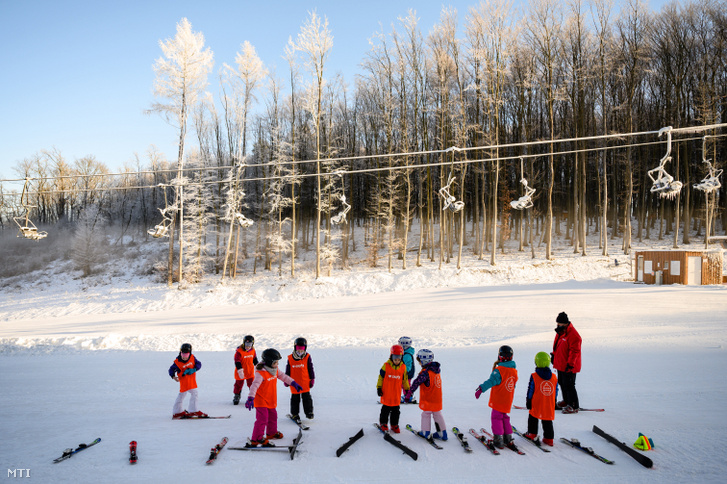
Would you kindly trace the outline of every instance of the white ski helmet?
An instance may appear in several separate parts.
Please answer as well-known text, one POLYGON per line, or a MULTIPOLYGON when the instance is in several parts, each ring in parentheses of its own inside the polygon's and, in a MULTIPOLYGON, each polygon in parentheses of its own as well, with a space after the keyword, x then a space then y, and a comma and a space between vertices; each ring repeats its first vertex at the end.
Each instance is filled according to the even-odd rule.
POLYGON ((434 354, 431 350, 427 349, 420 349, 417 353, 416 357, 422 365, 423 366, 430 363, 435 360, 434 359, 434 354))
POLYGON ((405 349, 409 348, 412 344, 412 339, 407 336, 403 336, 399 338, 398 343, 405 349))

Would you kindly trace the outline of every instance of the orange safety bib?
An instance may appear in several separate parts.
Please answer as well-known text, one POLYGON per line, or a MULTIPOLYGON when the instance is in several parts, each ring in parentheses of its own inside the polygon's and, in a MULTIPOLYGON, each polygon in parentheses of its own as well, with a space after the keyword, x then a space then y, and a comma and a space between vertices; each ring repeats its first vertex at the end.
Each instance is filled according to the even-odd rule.
POLYGON ((288 363, 290 367, 290 377, 303 388, 300 392, 291 386, 290 389, 293 394, 310 392, 310 378, 308 370, 308 366, 309 354, 306 353, 302 359, 298 360, 295 359, 292 354, 288 356, 288 363))
POLYGON ((184 371, 191 368, 194 369, 196 362, 194 355, 190 355, 190 359, 186 362, 182 362, 178 360, 180 359, 175 359, 175 364, 180 370, 177 375, 179 379, 180 387, 180 393, 188 391, 188 390, 197 388, 196 377, 196 372, 190 375, 183 375, 184 371))
POLYGON ((423 385, 419 386, 420 395, 419 408, 424 411, 436 412, 442 410, 442 391, 441 374, 428 370, 423 370, 429 372, 429 386, 423 385))
POLYGON ((266 370, 258 370, 256 373, 261 375, 263 380, 257 390, 254 401, 255 408, 277 408, 277 375, 272 375, 266 370))
POLYGON ((236 351, 240 356, 242 367, 244 375, 244 378, 240 378, 236 367, 234 374, 236 380, 240 380, 252 378, 254 377, 254 361, 256 354, 256 352, 254 348, 248 351, 238 347, 236 351))
POLYGON ((406 376, 406 366, 401 362, 398 367, 394 367, 389 360, 385 364, 385 374, 383 378, 382 387, 383 396, 381 398, 381 404, 389 406, 399 406, 401 402, 402 388, 403 380, 406 376))
POLYGON ((557 378, 555 374, 552 375, 550 380, 545 380, 536 373, 533 373, 532 376, 534 384, 534 389, 530 413, 534 417, 543 420, 550 421, 554 420, 556 399, 557 378))
POLYGON ((503 366, 499 366, 498 369, 502 379, 501 383, 491 388, 489 404, 490 407, 503 413, 510 413, 514 396, 514 391, 518 377, 516 369, 503 366))

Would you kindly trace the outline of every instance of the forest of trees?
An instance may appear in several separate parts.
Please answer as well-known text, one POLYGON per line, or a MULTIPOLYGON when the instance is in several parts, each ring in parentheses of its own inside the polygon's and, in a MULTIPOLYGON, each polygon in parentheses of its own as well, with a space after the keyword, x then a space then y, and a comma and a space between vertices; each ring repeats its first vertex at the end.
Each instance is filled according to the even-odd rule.
POLYGON ((677 247, 695 236, 723 235, 727 222, 724 185, 705 192, 692 187, 724 165, 727 149, 727 0, 672 2, 655 13, 639 2, 531 0, 521 18, 507 0, 486 0, 461 13, 444 8, 437 24, 427 33, 421 31, 414 10, 375 35, 355 80, 329 74, 328 56, 335 43, 327 19, 312 11, 282 55, 288 61, 283 76, 265 67, 248 41, 241 45, 234 63, 213 71, 212 53, 187 19, 179 21, 176 36, 159 43, 163 54, 156 62, 155 103, 148 112, 162 114, 179 132, 178 158, 170 161, 152 146, 122 169, 113 171, 93 155, 69 162, 58 150, 42 150, 18 163, 14 170, 26 183, 23 199, 0 184, 0 225, 8 233, 29 219, 45 231, 74 226, 79 237, 90 237, 95 225, 112 224, 134 240, 168 237, 167 281, 196 281, 206 274, 235 277, 240 261, 251 258, 252 269, 294 273, 298 250, 316 250, 316 277, 347 266, 355 231, 361 231, 371 265, 406 268, 425 259, 460 266, 464 249, 493 265, 506 248, 532 251, 532 257, 551 258, 554 236, 571 242, 575 253, 608 253, 608 239, 620 239, 623 254, 642 239, 665 239, 677 247), (666 198, 654 192, 649 172, 661 165, 683 187, 666 198), (531 207, 520 210, 510 205, 534 187, 531 207), (600 234, 598 248, 586 244, 588 234, 600 234), (218 96, 207 92, 211 84, 220 86, 218 96), (673 126, 663 137, 660 128, 673 126))

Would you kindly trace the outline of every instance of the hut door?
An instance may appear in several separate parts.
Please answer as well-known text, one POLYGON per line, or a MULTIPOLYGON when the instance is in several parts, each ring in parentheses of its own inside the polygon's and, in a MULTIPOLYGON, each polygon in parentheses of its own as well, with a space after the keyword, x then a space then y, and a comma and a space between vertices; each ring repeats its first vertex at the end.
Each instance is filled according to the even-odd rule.
POLYGON ((637 282, 643 282, 644 278, 644 256, 639 255, 641 256, 638 256, 637 271, 637 282))
POLYGON ((701 277, 702 267, 702 260, 700 256, 688 256, 688 264, 687 285, 701 285, 702 283, 701 277))

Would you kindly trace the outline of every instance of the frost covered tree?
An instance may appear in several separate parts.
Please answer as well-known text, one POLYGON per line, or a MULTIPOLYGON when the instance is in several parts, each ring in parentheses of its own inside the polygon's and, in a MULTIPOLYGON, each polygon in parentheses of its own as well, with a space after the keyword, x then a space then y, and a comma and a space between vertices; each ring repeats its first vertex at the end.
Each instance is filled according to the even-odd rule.
POLYGON ((108 244, 105 236, 104 229, 108 225, 108 220, 98 204, 91 204, 81 211, 80 215, 77 221, 72 241, 72 259, 77 269, 82 271, 85 278, 93 273, 94 267, 105 262, 108 251, 108 244))
POLYGON ((539 76, 540 90, 544 95, 548 125, 548 135, 551 141, 549 145, 546 225, 545 229, 546 259, 552 259, 553 214, 553 195, 555 175, 554 163, 556 118, 556 103, 562 96, 561 88, 562 40, 561 34, 562 16, 559 5, 556 0, 531 0, 525 30, 527 39, 534 55, 539 76))
POLYGON ((316 157, 316 182, 317 198, 316 221, 316 278, 320 277, 322 196, 321 181, 321 128, 322 100, 324 83, 323 74, 328 56, 333 44, 333 38, 328 27, 328 21, 325 16, 322 20, 315 11, 309 13, 309 18, 301 29, 296 46, 306 57, 306 64, 314 78, 314 87, 316 95, 316 101, 314 113, 316 157))
MULTIPOLYGON (((154 84, 154 96, 160 100, 153 103, 149 112, 156 112, 164 116, 168 123, 177 128, 179 132, 178 145, 178 178, 183 178, 184 148, 189 112, 195 106, 208 85, 207 77, 213 66, 213 52, 208 48, 204 49, 204 34, 193 32, 191 24, 185 17, 177 25, 175 37, 158 42, 164 56, 157 59, 153 67, 156 77, 154 84)), ((174 251, 174 220, 171 226, 169 253, 168 284, 172 284, 172 266, 174 251)), ((182 281, 183 253, 182 234, 184 225, 180 226, 179 280, 182 281)), ((177 192, 180 219, 184 218, 182 187, 180 183, 177 192)))
MULTIPOLYGON (((185 187, 184 200, 187 214, 183 220, 184 228, 182 243, 187 254, 184 264, 184 271, 185 279, 190 282, 200 282, 205 273, 211 269, 214 263, 214 245, 208 239, 208 230, 213 218, 213 214, 211 210, 213 198, 211 191, 212 176, 206 170, 195 170, 185 187)), ((203 166, 203 159, 200 152, 195 152, 188 157, 190 164, 195 168, 203 166)))
MULTIPOLYGON (((256 100, 255 93, 267 72, 253 45, 246 41, 241 45, 241 51, 236 54, 235 63, 236 69, 224 63, 222 76, 223 82, 231 86, 230 110, 234 121, 230 124, 239 130, 237 148, 233 156, 233 166, 243 165, 247 151, 247 140, 248 118, 252 102, 256 100)), ((235 238, 236 242, 232 243, 235 225, 231 223, 226 248, 223 269, 223 279, 228 268, 228 262, 234 249, 234 255, 229 270, 232 277, 236 277, 237 267, 237 252, 240 240, 240 227, 238 226, 235 238)), ((235 178, 234 190, 241 190, 239 178, 235 178)), ((237 170, 237 174, 242 174, 242 170, 237 170)), ((240 207, 234 207, 235 211, 240 207)))

